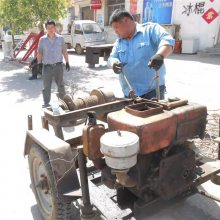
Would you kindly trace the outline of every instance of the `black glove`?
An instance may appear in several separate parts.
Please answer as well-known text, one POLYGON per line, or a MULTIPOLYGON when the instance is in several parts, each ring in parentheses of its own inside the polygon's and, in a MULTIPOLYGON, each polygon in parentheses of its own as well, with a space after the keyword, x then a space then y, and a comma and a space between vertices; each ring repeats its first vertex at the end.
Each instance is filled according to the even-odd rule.
POLYGON ((124 65, 120 62, 118 62, 118 61, 114 63, 113 66, 113 70, 116 74, 120 74, 122 71, 122 69, 124 65))
POLYGON ((160 69, 164 62, 164 58, 163 56, 159 54, 156 54, 152 57, 151 58, 148 64, 149 69, 150 68, 154 68, 156 71, 160 69))
POLYGON ((70 67, 69 62, 66 62, 66 71, 69 72, 70 71, 70 67))

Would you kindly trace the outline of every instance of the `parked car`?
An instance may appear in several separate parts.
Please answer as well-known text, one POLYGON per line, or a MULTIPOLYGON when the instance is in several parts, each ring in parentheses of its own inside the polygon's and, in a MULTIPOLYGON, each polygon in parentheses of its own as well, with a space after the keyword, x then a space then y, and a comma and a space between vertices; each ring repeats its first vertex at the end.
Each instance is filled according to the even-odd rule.
POLYGON ((96 22, 91 20, 76 20, 72 22, 71 30, 71 34, 64 34, 65 43, 70 47, 74 48, 77 54, 82 54, 84 49, 85 50, 87 46, 98 45, 105 44, 106 42, 106 34, 96 22))

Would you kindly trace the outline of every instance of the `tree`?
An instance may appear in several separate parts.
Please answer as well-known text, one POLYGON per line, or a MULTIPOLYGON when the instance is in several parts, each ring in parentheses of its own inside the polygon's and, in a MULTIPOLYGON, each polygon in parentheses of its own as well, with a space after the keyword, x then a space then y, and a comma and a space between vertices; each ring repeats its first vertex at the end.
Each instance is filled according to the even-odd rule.
POLYGON ((12 31, 12 33, 21 32, 37 25, 42 29, 43 28, 43 24, 46 20, 50 18, 56 20, 64 16, 66 12, 67 0, 12 0, 0 0, 0 25, 4 26, 5 24, 9 24, 12 31))

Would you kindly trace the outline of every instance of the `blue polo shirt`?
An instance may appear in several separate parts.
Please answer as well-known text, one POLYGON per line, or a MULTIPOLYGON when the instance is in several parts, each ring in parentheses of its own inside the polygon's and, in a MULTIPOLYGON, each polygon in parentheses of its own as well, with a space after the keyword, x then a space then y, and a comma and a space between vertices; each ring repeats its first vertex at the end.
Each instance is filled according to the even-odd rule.
MULTIPOLYGON (((135 92, 139 96, 143 95, 155 89, 156 87, 156 83, 154 79, 155 72, 153 68, 151 69, 147 66, 150 59, 157 52, 159 47, 166 45, 174 46, 174 40, 171 35, 166 32, 164 28, 157 24, 153 23, 148 23, 144 24, 136 24, 136 30, 134 35, 129 41, 122 38, 118 38, 115 43, 112 51, 109 58, 108 62, 111 67, 115 61, 119 61, 125 64, 123 68, 122 72, 119 76, 120 83, 125 96, 128 96, 130 90, 124 78, 123 74, 125 75, 135 92)), ((165 85, 165 66, 163 65, 158 72, 159 76, 159 81, 160 85, 165 85)))
POLYGON ((63 54, 66 52, 66 48, 65 44, 64 39, 61 35, 55 34, 55 38, 53 42, 53 44, 47 34, 41 37, 39 43, 38 47, 38 51, 42 54, 42 63, 45 64, 52 64, 60 62, 62 62, 63 58, 63 54))

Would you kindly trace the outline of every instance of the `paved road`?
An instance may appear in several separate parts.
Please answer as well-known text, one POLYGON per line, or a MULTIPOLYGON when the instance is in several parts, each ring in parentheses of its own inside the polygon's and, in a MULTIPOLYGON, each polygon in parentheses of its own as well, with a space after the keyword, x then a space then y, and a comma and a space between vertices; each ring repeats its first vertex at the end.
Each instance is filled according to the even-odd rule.
MULTIPOLYGON (((27 160, 23 156, 23 148, 25 136, 25 131, 27 128, 27 115, 32 113, 34 121, 34 128, 40 128, 40 120, 42 99, 41 92, 42 80, 28 81, 27 79, 30 73, 22 65, 9 62, 2 62, 3 55, 0 50, 0 95, 1 105, 0 110, 1 114, 0 129, 1 145, 0 168, 1 181, 0 186, 0 219, 7 220, 41 220, 37 209, 35 200, 30 188, 29 189, 30 181, 27 160)), ((220 109, 220 102, 218 89, 220 85, 220 58, 201 58, 195 55, 174 55, 166 60, 167 66, 167 82, 168 92, 167 96, 175 96, 187 98, 192 101, 203 103, 207 105, 209 109, 220 109)), ((85 57, 76 55, 70 51, 70 55, 71 73, 65 73, 65 81, 68 86, 68 91, 74 91, 74 96, 78 96, 86 93, 92 89, 103 85, 114 90, 116 96, 122 96, 117 78, 106 66, 106 62, 101 62, 101 65, 92 70, 87 68, 87 66, 84 62, 85 57)), ((199 195, 196 195, 183 202, 177 203, 169 209, 162 210, 152 217, 147 219, 178 220, 195 220, 220 219, 220 204, 216 202, 206 199, 199 195)), ((220 196, 220 187, 208 183, 203 186, 220 196)))

